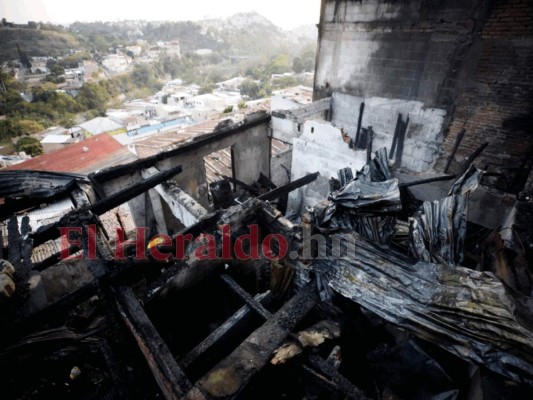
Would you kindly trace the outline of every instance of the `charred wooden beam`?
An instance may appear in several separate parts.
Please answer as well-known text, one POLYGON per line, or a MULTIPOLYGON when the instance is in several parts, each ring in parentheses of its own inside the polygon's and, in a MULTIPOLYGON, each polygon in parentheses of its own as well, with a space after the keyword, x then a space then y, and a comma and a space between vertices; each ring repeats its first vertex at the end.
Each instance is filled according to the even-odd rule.
POLYGON ((260 302, 256 300, 247 292, 232 278, 226 274, 222 274, 221 278, 233 292, 245 302, 249 307, 266 320, 267 320, 273 315, 267 310, 266 310, 260 302))
POLYGON ((209 134, 200 136, 196 138, 184 145, 171 150, 159 153, 156 155, 139 160, 129 164, 126 164, 104 170, 94 175, 94 178, 101 183, 121 177, 140 170, 155 166, 159 162, 174 157, 187 154, 204 146, 221 140, 260 125, 268 123, 272 115, 262 112, 251 114, 241 123, 222 127, 209 134))
POLYGON ((239 186, 249 191, 253 194, 254 194, 258 193, 258 189, 239 180, 235 179, 235 178, 220 174, 220 177, 227 180, 235 185, 239 186))
POLYGON ((461 169, 457 176, 461 176, 468 170, 470 166, 475 160, 484 150, 488 145, 488 142, 485 142, 485 143, 481 145, 468 157, 466 161, 462 164, 461 169))
POLYGON ((320 172, 314 172, 316 173, 309 174, 290 183, 286 185, 277 188, 264 194, 257 197, 258 200, 266 201, 276 199, 284 194, 289 193, 314 181, 318 178, 320 172))
POLYGON ((454 159, 458 149, 464 137, 465 133, 465 129, 463 127, 459 133, 455 141, 454 146, 447 161, 444 171, 444 173, 448 173, 448 171, 454 159))
POLYGON ((39 325, 52 322, 67 315, 70 310, 77 305, 87 300, 96 294, 96 282, 91 282, 65 295, 46 307, 30 315, 17 315, 17 320, 13 321, 15 329, 10 334, 14 332, 20 332, 39 325))
POLYGON ((177 166, 156 175, 148 179, 143 182, 129 187, 93 204, 71 212, 62 217, 58 222, 48 225, 39 230, 33 235, 34 245, 37 246, 49 240, 57 239, 60 236, 59 227, 73 226, 73 223, 77 223, 77 226, 84 226, 85 222, 80 217, 88 218, 88 214, 100 215, 124 203, 180 173, 182 170, 182 166, 177 166))
POLYGON ((426 179, 409 182, 400 183, 399 186, 400 188, 404 188, 431 183, 439 181, 447 181, 452 180, 456 178, 456 175, 446 175, 442 176, 436 177, 426 179))
MULTIPOLYGON (((187 370, 194 364, 201 359, 203 355, 212 349, 220 345, 227 338, 240 331, 253 320, 254 312, 248 305, 244 305, 225 322, 194 348, 185 355, 179 362, 180 366, 187 370)), ((262 304, 267 304, 275 297, 269 292, 265 292, 254 297, 255 300, 262 304)))
POLYGON ((255 374, 261 370, 268 362, 272 354, 296 326, 319 301, 315 282, 311 282, 297 293, 277 312, 260 327, 256 330, 227 357, 219 363, 206 375, 197 382, 196 388, 214 398, 221 398, 230 399, 236 397, 255 374))
POLYGON ((95 214, 100 215, 120 205, 169 179, 182 172, 182 166, 176 166, 151 177, 140 183, 123 190, 90 206, 89 209, 95 214))
POLYGON ((146 360, 155 379, 165 398, 176 400, 181 399, 192 387, 191 383, 177 364, 170 351, 149 319, 141 305, 130 288, 120 288, 117 294, 117 305, 123 321, 133 337, 146 360))

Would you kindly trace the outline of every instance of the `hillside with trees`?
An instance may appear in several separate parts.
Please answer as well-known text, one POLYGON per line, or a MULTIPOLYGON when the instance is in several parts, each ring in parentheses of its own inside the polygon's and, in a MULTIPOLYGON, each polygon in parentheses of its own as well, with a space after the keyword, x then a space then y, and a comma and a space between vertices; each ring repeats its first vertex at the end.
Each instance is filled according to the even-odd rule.
POLYGON ((10 61, 19 58, 17 48, 17 44, 27 54, 31 56, 48 56, 55 57, 63 55, 70 49, 77 49, 81 46, 78 40, 72 33, 62 30, 52 30, 44 28, 37 29, 37 26, 32 28, 33 24, 26 27, 8 27, 0 25, 0 58, 0 62, 10 61))

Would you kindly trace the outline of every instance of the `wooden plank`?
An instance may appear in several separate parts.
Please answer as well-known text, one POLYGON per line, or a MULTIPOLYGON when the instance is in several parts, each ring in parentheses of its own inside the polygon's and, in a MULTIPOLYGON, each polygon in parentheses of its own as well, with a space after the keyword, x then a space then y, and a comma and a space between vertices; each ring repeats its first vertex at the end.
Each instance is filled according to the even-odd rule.
POLYGON ((264 308, 261 303, 256 300, 247 292, 243 288, 239 286, 237 282, 227 274, 222 274, 221 278, 235 294, 237 294, 249 307, 266 320, 270 318, 272 315, 269 311, 264 308))
POLYGON ((315 282, 311 282, 294 295, 284 306, 260 327, 256 330, 227 357, 219 363, 206 375, 197 382, 196 388, 214 398, 223 398, 228 399, 235 398, 242 390, 254 375, 260 371, 268 362, 274 352, 295 327, 319 301, 315 282))
MULTIPOLYGON (((244 305, 225 322, 194 348, 185 355, 179 362, 182 368, 187 369, 192 365, 204 354, 224 340, 227 337, 238 331, 252 319, 254 313, 248 305, 244 305)), ((274 297, 269 291, 255 296, 255 299, 262 304, 267 303, 274 297)))
POLYGON ((179 400, 193 387, 177 364, 168 348, 149 319, 141 305, 129 287, 119 289, 116 296, 118 308, 123 321, 137 343, 148 364, 157 383, 166 399, 179 400))
POLYGON ((264 194, 257 197, 257 199, 264 201, 276 199, 284 194, 292 192, 292 191, 308 184, 316 180, 320 174, 316 171, 315 173, 309 174, 286 185, 277 188, 264 194))

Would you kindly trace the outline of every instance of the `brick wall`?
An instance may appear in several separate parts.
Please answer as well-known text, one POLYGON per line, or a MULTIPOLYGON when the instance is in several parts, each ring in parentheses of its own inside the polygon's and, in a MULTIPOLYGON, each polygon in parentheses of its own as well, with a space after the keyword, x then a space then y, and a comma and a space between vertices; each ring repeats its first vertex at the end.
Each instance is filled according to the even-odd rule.
POLYGON ((516 170, 524 166, 533 156, 533 2, 526 0, 495 1, 482 28, 477 58, 474 62, 475 67, 468 82, 459 92, 444 143, 444 154, 438 165, 442 166, 450 153, 459 132, 464 128, 466 132, 452 166, 452 172, 458 170, 458 164, 463 161, 481 144, 488 141, 488 146, 476 162, 480 167, 505 174, 500 178, 492 178, 491 184, 502 190, 513 192, 521 190, 528 175, 527 171, 516 170))

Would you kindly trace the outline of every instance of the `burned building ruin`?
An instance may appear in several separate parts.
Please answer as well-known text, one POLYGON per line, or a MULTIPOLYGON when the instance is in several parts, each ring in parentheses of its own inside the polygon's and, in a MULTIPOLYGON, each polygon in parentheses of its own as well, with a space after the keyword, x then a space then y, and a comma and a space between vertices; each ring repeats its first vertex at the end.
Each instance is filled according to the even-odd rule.
POLYGON ((7 398, 57 398, 274 399, 526 399, 533 395, 533 235, 532 42, 533 5, 526 0, 425 2, 322 0, 313 102, 309 105, 251 112, 240 121, 223 120, 136 141, 131 152, 108 148, 105 136, 0 171, 1 254, 0 282, 2 394, 7 398))

